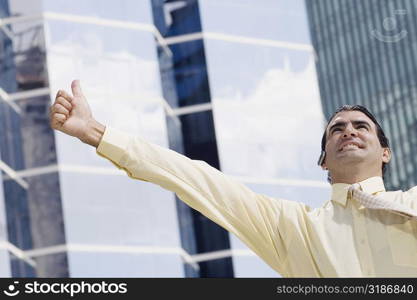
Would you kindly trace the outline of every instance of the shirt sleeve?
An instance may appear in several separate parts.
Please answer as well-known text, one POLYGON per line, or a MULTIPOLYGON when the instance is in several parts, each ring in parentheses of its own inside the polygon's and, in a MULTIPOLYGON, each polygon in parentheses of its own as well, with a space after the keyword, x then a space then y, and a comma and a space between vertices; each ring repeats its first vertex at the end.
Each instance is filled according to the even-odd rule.
POLYGON ((97 149, 97 153, 113 162, 119 169, 123 169, 131 178, 151 182, 175 193, 184 202, 235 235, 275 270, 282 274, 286 272, 283 268, 283 263, 287 256, 286 242, 290 239, 290 233, 285 231, 289 223, 282 216, 284 208, 296 207, 293 201, 272 198, 255 193, 242 184, 239 183, 202 161, 190 159, 176 152, 148 142, 139 137, 134 137, 114 129, 107 127, 100 143, 97 149))

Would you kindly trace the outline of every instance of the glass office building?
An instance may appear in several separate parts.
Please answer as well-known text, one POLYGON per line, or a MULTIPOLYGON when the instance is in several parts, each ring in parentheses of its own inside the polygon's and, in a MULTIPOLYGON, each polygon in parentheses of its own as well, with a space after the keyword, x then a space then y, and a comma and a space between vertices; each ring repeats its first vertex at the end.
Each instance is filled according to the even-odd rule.
POLYGON ((413 151, 417 145, 417 135, 416 131, 417 121, 417 59, 415 54, 417 47, 417 28, 416 17, 417 9, 415 1, 410 0, 388 1, 348 1, 314 0, 306 2, 312 39, 316 55, 318 76, 323 110, 328 119, 336 109, 344 104, 362 104, 373 112, 390 140, 393 156, 385 177, 386 188, 394 190, 401 189, 405 190, 417 184, 417 159, 413 151))
POLYGON ((48 110, 58 89, 68 89, 72 79, 79 78, 96 119, 107 125, 144 138, 159 145, 173 149, 191 158, 203 160, 259 193, 306 203, 315 208, 328 199, 330 193, 325 174, 316 166, 324 120, 321 108, 312 48, 309 36, 304 1, 218 1, 122 0, 90 1, 38 0, 29 2, 21 0, 0 0, 1 32, 0 123, 2 184, 0 190, 0 276, 99 277, 280 277, 235 237, 184 204, 172 193, 150 183, 130 179, 108 161, 98 156, 94 149, 49 127, 48 110))

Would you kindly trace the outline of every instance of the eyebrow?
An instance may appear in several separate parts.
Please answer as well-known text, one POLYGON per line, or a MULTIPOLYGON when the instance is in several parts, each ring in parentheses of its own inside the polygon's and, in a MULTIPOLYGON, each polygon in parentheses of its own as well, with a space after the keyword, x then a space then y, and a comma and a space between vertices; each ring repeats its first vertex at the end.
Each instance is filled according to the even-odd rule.
MULTIPOLYGON (((345 127, 347 123, 348 122, 342 121, 340 121, 336 123, 329 128, 328 132, 329 134, 332 130, 333 129, 337 127, 345 127)), ((371 128, 370 124, 366 121, 362 120, 355 120, 351 122, 353 123, 352 124, 356 126, 361 125, 366 125, 370 128, 371 128)))

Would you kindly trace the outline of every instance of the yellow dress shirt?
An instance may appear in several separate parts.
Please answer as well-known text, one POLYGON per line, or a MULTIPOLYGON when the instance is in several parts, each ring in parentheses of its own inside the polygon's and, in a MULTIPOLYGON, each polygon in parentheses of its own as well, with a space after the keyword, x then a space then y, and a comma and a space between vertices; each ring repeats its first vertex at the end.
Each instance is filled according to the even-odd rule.
MULTIPOLYGON (((312 208, 300 202, 271 197, 256 193, 202 161, 192 160, 176 152, 150 143, 139 137, 134 137, 107 126, 103 137, 97 149, 97 153, 113 162, 118 168, 122 169, 132 178, 152 182, 177 194, 180 199, 238 237, 242 241, 270 266, 284 277, 417 277, 417 222, 387 211, 366 209, 348 196, 349 184, 333 184, 331 199, 318 208, 312 208)), ((382 177, 373 177, 359 183, 363 191, 372 194, 377 194, 390 201, 397 201, 413 209, 417 209, 417 186, 405 192, 399 191, 386 192, 382 177)))

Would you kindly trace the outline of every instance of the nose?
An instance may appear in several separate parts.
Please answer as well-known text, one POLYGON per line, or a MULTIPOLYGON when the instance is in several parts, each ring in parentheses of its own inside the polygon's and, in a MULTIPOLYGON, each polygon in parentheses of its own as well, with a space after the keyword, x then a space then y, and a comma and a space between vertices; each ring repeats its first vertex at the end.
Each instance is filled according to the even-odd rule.
POLYGON ((348 126, 346 126, 343 134, 343 137, 354 136, 356 137, 357 135, 357 130, 351 125, 353 124, 348 124, 348 126))

